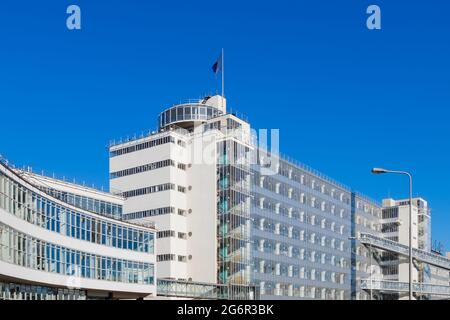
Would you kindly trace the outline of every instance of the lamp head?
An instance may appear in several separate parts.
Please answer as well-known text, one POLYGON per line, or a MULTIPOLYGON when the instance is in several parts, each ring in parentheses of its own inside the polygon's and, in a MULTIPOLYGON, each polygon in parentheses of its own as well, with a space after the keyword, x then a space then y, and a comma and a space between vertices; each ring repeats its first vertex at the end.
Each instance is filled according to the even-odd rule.
POLYGON ((371 170, 373 174, 380 174, 387 173, 388 171, 388 170, 380 168, 374 168, 371 170))

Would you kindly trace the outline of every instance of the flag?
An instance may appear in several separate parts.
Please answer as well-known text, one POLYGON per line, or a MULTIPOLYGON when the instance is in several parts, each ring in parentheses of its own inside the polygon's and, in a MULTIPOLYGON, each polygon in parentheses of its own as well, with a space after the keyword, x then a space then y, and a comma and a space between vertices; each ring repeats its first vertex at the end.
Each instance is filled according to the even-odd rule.
POLYGON ((222 53, 214 64, 213 63, 212 69, 215 74, 220 73, 218 72, 222 72, 222 53))

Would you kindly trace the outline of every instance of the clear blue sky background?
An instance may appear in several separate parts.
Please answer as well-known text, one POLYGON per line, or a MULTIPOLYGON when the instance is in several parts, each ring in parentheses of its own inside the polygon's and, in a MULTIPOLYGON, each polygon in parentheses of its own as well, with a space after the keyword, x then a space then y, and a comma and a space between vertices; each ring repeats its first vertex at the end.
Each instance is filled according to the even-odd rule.
POLYGON ((428 199, 433 210, 433 236, 450 246, 450 138, 449 120, 450 116, 450 2, 446 0, 426 1, 370 1, 358 0, 336 1, 203 1, 73 0, 21 1, 3 0, 0 5, 0 152, 16 163, 101 186, 108 186, 108 155, 106 146, 109 140, 155 128, 157 113, 163 108, 187 98, 196 98, 208 93, 215 93, 219 86, 211 71, 211 66, 223 46, 226 54, 226 89, 229 106, 246 114, 256 128, 280 128, 282 151, 377 200, 389 195, 398 198, 407 196, 407 180, 399 176, 372 176, 370 167, 377 166, 413 171, 415 179, 415 194, 428 199), (370 31, 365 28, 366 7, 376 3, 382 8, 382 31, 370 31), (82 31, 68 31, 65 25, 66 9, 69 4, 78 4, 82 11, 82 31))

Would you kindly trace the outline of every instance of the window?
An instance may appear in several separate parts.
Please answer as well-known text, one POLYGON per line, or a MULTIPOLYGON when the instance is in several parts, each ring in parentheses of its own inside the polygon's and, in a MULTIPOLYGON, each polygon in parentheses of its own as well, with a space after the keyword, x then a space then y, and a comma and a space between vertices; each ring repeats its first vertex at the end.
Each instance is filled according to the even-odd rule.
POLYGON ((171 237, 175 237, 175 231, 171 230, 166 230, 164 231, 158 231, 157 236, 157 238, 164 238, 171 237))
POLYGON ((154 216, 168 214, 172 214, 176 211, 174 207, 164 207, 162 208, 153 209, 125 214, 123 216, 124 221, 125 220, 130 220, 137 219, 154 216))
POLYGON ((397 218, 398 216, 398 207, 394 207, 390 208, 386 208, 382 209, 382 218, 385 219, 397 218))
POLYGON ((170 261, 175 261, 175 254, 160 254, 162 255, 157 255, 157 262, 170 261))
POLYGON ((167 160, 160 161, 147 164, 127 169, 114 172, 110 173, 110 178, 113 179, 145 172, 154 170, 170 166, 175 166, 175 162, 171 159, 167 159, 167 160))
MULTIPOLYGON (((118 149, 110 152, 110 157, 114 157, 133 152, 149 148, 168 143, 175 143, 175 138, 171 136, 168 136, 152 140, 142 143, 131 146, 118 149)), ((176 110, 171 110, 174 111, 176 110)))
POLYGON ((386 223, 382 225, 381 232, 385 233, 396 232, 398 231, 398 227, 399 227, 398 223, 394 223, 396 222, 392 223, 386 223))
POLYGON ((175 186, 174 184, 170 183, 164 183, 166 184, 162 184, 133 190, 124 192, 122 194, 123 197, 128 198, 145 195, 148 194, 165 191, 170 190, 174 190, 175 186))

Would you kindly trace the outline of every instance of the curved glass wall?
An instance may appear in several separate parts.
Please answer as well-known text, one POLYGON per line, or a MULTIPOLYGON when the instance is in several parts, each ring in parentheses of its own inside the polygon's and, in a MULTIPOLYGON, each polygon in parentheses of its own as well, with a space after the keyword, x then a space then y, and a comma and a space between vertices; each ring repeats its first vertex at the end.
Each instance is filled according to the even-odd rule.
POLYGON ((216 108, 209 106, 197 104, 187 104, 173 107, 165 111, 160 114, 159 119, 160 128, 162 128, 173 123, 183 121, 187 121, 208 120, 218 116, 222 114, 222 112, 216 108))
POLYGON ((78 211, 61 205, 19 184, 0 172, 0 208, 28 222, 46 229, 63 235, 81 240, 116 248, 148 253, 154 253, 154 232, 132 226, 125 223, 115 222, 78 211))
POLYGON ((0 300, 85 300, 87 299, 85 290, 62 288, 58 288, 25 284, 0 282, 0 300))
POLYGON ((6 225, 0 224, 0 260, 12 264, 36 270, 70 276, 99 280, 103 280, 127 283, 140 284, 154 284, 154 265, 150 263, 139 262, 97 255, 71 249, 35 238, 20 232, 6 225))
POLYGON ((89 197, 81 196, 73 193, 62 191, 47 187, 38 186, 39 189, 44 192, 57 199, 74 206, 83 210, 89 211, 97 214, 102 215, 115 219, 121 219, 122 213, 122 205, 117 204, 109 202, 103 201, 89 197))

